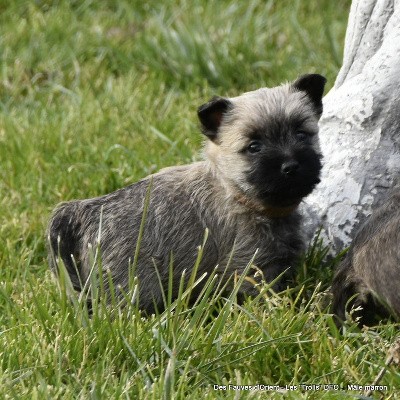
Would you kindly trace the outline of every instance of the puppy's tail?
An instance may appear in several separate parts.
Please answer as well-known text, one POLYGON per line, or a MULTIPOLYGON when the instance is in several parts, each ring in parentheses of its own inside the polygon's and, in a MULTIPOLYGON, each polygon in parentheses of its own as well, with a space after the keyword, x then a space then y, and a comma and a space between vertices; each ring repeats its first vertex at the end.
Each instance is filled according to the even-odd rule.
POLYGON ((49 223, 47 231, 48 255, 48 259, 49 265, 53 272, 58 276, 60 273, 60 260, 61 260, 70 278, 73 288, 78 291, 82 289, 81 285, 80 266, 80 254, 81 250, 80 229, 77 216, 77 202, 67 202, 59 205, 54 211, 49 223))

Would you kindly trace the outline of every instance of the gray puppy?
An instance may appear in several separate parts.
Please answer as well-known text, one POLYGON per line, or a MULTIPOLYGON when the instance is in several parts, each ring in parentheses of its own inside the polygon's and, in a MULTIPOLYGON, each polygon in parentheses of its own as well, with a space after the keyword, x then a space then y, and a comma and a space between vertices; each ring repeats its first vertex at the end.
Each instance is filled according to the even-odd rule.
MULTIPOLYGON (((302 199, 310 193, 318 182, 321 168, 321 157, 318 140, 318 121, 322 112, 322 97, 326 80, 318 74, 303 75, 295 81, 275 88, 264 88, 232 98, 215 97, 197 110, 204 135, 208 138, 205 148, 205 160, 187 165, 167 168, 130 186, 100 197, 63 203, 55 210, 48 227, 50 262, 52 269, 56 271, 61 257, 76 290, 81 290, 91 271, 91 248, 96 247, 99 236, 102 267, 111 276, 114 287, 128 292, 130 270, 137 243, 147 190, 151 187, 145 224, 135 271, 139 286, 139 307, 148 313, 163 309, 163 291, 168 287, 169 265, 173 259, 173 298, 177 297, 180 278, 184 270, 191 272, 207 227, 209 234, 197 274, 211 273, 218 264, 219 271, 224 271, 229 259, 229 269, 224 279, 235 274, 241 274, 258 248, 254 263, 262 272, 267 281, 272 281, 285 271, 290 270, 273 288, 278 291, 286 287, 299 255, 304 249, 300 215, 296 210, 302 199)), ((244 294, 253 294, 258 292, 248 281, 241 287, 244 294)))
POLYGON ((332 286, 333 298, 333 311, 336 317, 336 323, 339 327, 345 319, 346 311, 350 311, 352 307, 356 308, 361 307, 361 311, 354 311, 354 316, 359 317, 358 325, 371 325, 380 318, 389 316, 391 314, 400 319, 400 187, 396 187, 384 204, 375 210, 357 233, 345 258, 336 271, 332 286))

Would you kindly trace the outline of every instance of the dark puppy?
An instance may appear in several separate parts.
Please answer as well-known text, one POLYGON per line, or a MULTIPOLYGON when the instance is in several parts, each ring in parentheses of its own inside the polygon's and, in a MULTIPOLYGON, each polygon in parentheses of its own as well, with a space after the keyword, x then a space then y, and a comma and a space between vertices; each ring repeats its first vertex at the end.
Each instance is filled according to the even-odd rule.
POLYGON ((336 322, 339 327, 346 318, 346 311, 350 311, 352 307, 362 307, 361 311, 354 311, 354 317, 359 317, 358 323, 360 326, 373 324, 383 317, 387 317, 390 313, 398 319, 400 315, 400 190, 398 186, 392 193, 384 204, 376 209, 357 233, 343 262, 339 265, 334 278, 332 287, 333 297, 333 311, 336 316, 336 322))
MULTIPOLYGON (((177 296, 180 277, 185 269, 190 276, 206 227, 210 232, 197 274, 210 273, 218 265, 220 272, 224 271, 229 260, 229 269, 225 279, 236 273, 241 274, 258 248, 254 263, 262 272, 267 281, 273 280, 286 270, 290 271, 273 289, 279 290, 285 287, 303 246, 300 216, 296 210, 303 197, 308 195, 319 181, 321 161, 318 139, 318 123, 322 110, 322 101, 325 79, 319 75, 304 75, 294 82, 273 88, 264 88, 232 98, 215 98, 199 108, 198 113, 204 135, 208 138, 205 148, 205 161, 165 169, 132 185, 101 197, 64 203, 55 210, 48 227, 50 262, 52 269, 56 271, 61 257, 76 290, 81 290, 91 271, 91 249, 99 244, 103 269, 110 272, 115 289, 129 291, 130 266, 133 260, 148 187, 152 185, 145 225, 135 272, 139 285, 139 306, 148 313, 163 309, 163 292, 167 286, 171 256, 173 261, 173 296, 177 296), (157 270, 161 279, 160 285, 157 270)), ((254 294, 258 291, 246 280, 241 290, 246 294, 254 294)))

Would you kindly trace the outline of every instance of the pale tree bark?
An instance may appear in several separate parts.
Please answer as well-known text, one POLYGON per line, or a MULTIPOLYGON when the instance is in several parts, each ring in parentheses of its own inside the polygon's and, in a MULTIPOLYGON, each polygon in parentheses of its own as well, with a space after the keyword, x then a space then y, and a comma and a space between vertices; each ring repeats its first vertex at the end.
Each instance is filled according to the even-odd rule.
POLYGON ((370 213, 372 206, 382 201, 388 190, 400 176, 400 0, 353 0, 346 34, 343 65, 339 73, 333 88, 324 98, 324 110, 320 123, 320 137, 321 147, 324 157, 324 166, 321 181, 316 190, 307 199, 303 209, 309 238, 321 226, 324 240, 331 245, 334 253, 349 245, 356 229, 370 213))

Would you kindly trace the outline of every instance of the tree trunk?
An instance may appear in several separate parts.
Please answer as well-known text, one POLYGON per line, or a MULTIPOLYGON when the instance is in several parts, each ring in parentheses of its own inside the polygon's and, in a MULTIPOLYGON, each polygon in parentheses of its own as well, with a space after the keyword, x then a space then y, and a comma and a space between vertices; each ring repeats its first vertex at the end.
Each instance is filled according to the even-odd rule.
POLYGON ((313 193, 307 198, 303 208, 307 223, 306 227, 309 239, 321 225, 321 235, 332 247, 335 253, 349 245, 357 228, 371 212, 371 207, 381 202, 388 190, 400 175, 400 2, 396 0, 353 0, 346 35, 343 65, 332 89, 324 98, 324 109, 320 124, 320 137, 321 149, 324 156, 324 165, 321 182, 313 193))

